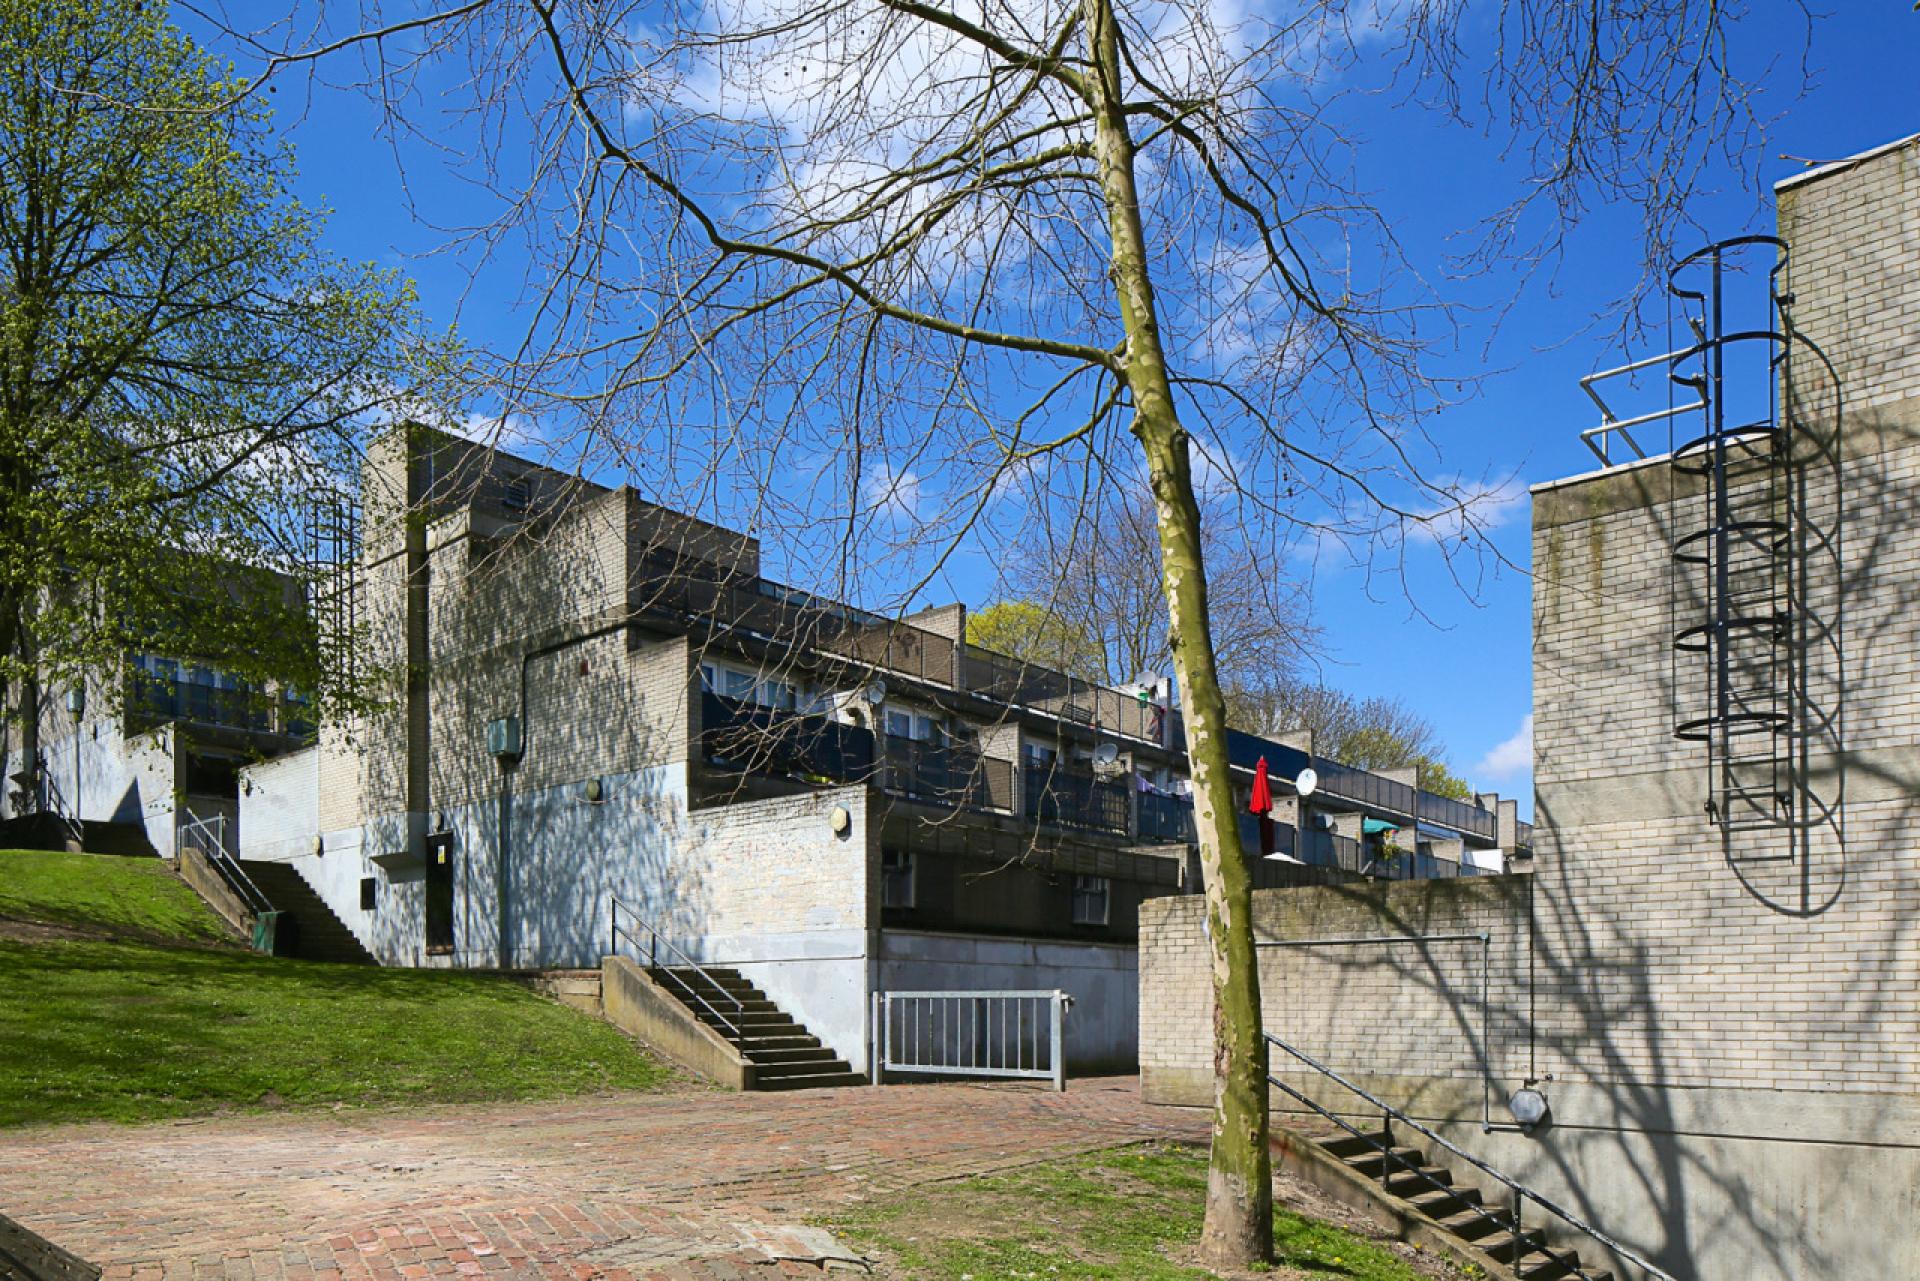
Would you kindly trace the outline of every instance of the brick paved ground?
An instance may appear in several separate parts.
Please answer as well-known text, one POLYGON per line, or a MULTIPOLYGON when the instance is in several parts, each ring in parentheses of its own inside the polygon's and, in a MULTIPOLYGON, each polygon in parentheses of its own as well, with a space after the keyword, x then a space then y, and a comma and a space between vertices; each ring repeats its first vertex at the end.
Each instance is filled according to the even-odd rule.
POLYGON ((446 1277, 669 1278, 704 1281, 820 1274, 821 1234, 789 1230, 810 1214, 879 1191, 1155 1136, 1203 1137, 1204 1115, 1142 1105, 1133 1078, 1075 1082, 1064 1096, 1023 1087, 935 1085, 744 1095, 686 1091, 528 1104, 213 1119, 142 1127, 72 1126, 0 1134, 0 1210, 119 1277, 286 1281, 446 1277))

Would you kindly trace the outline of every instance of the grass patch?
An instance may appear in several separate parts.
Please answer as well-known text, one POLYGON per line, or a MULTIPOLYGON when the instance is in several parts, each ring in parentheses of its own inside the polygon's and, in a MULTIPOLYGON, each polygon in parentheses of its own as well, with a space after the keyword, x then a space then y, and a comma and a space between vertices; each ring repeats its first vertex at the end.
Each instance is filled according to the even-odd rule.
MULTIPOLYGON (((839 1211, 826 1226, 863 1249, 878 1250, 898 1276, 919 1281, 1004 1281, 1007 1277, 1043 1281, 1188 1281, 1213 1275, 1186 1262, 1200 1237, 1206 1179, 1206 1153, 1170 1145, 1115 1149, 995 1175, 925 1186, 839 1211)), ((1445 1274, 1437 1260, 1418 1271, 1390 1247, 1279 1207, 1274 1212, 1275 1276, 1346 1279, 1350 1281, 1414 1281, 1445 1274)))
POLYGON ((484 975, 305 962, 207 946, 225 935, 216 918, 155 860, 0 852, 0 915, 97 931, 106 938, 0 939, 0 1125, 76 1120, 145 1121, 231 1108, 340 1104, 381 1105, 554 1097, 589 1091, 656 1087, 671 1074, 608 1025, 535 995, 509 980, 484 975))
POLYGON ((0 918, 9 918, 192 943, 209 943, 231 939, 231 933, 205 903, 158 859, 0 849, 0 918))

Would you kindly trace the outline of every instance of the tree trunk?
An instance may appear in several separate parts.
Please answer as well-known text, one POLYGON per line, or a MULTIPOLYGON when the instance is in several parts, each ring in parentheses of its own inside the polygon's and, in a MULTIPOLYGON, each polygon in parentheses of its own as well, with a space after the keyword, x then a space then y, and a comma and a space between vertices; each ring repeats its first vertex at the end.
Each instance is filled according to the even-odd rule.
POLYGON ((1155 502, 1171 650, 1183 701, 1197 835, 1204 880, 1214 993, 1215 1109, 1201 1261, 1212 1267, 1246 1267, 1271 1258, 1271 1179, 1268 1146, 1267 1065, 1251 914, 1251 879, 1239 842, 1227 745, 1226 718, 1210 631, 1198 507, 1193 488, 1188 436, 1178 419, 1159 331, 1134 171, 1134 147, 1123 111, 1117 27, 1109 0, 1084 0, 1092 67, 1090 76, 1098 160, 1112 239, 1111 271, 1128 340, 1124 369, 1133 404, 1132 430, 1146 452, 1155 502))

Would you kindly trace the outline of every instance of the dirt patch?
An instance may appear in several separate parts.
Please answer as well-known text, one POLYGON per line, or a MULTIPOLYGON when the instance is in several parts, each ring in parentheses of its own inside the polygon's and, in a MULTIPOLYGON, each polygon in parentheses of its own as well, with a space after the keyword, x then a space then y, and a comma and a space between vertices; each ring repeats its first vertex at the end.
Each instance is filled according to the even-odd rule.
POLYGON ((247 950, 236 941, 213 939, 189 939, 131 927, 112 927, 91 923, 73 923, 49 921, 0 914, 0 939, 35 944, 64 941, 130 943, 194 950, 230 952, 247 950))

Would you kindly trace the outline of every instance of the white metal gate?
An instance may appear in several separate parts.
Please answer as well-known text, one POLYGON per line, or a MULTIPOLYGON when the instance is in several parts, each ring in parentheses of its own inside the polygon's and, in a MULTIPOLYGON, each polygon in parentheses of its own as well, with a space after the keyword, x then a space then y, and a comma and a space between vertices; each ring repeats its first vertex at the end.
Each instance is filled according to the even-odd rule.
POLYGON ((927 1075, 1049 1079, 1056 1091, 1065 1089, 1064 1020, 1073 998, 1061 990, 880 991, 873 994, 870 1080, 878 1086, 887 1073, 927 1075))

